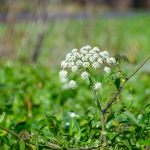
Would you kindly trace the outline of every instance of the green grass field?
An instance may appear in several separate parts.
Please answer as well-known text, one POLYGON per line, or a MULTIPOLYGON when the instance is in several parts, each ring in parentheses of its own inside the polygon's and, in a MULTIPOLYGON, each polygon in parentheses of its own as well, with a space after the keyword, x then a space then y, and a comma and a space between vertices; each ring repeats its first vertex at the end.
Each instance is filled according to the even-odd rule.
MULTIPOLYGON (((139 64, 150 54, 150 18, 147 16, 140 16, 121 19, 117 18, 112 19, 74 20, 69 21, 67 20, 57 21, 52 24, 48 24, 49 29, 43 44, 41 53, 38 64, 24 63, 14 59, 1 59, 0 76, 0 125, 18 134, 19 138, 9 131, 0 130, 0 149, 5 150, 21 150, 64 149, 70 147, 84 147, 97 146, 99 140, 101 125, 99 118, 98 111, 91 92, 87 84, 81 81, 79 88, 75 90, 64 90, 59 80, 59 63, 64 57, 67 52, 75 47, 79 48, 84 45, 89 44, 93 46, 97 46, 103 49, 107 49, 111 54, 125 54, 131 63, 139 64), (76 117, 71 117, 72 112, 76 114, 76 117), (55 69, 53 65, 57 66, 55 69)), ((122 150, 143 150, 150 145, 150 89, 149 85, 150 81, 148 70, 141 70, 127 83, 116 103, 112 106, 107 114, 106 134, 108 141, 108 147, 103 149, 122 150)), ((15 56, 24 57, 30 59, 33 46, 36 39, 37 32, 40 27, 35 26, 30 34, 30 43, 24 47, 20 44, 26 28, 24 23, 15 24, 15 32, 12 36, 15 56)), ((116 89, 114 85, 108 84, 102 91, 102 106, 107 101, 116 89), (111 87, 113 85, 113 91, 111 87)), ((122 62, 121 68, 127 75, 131 74, 136 67, 131 65, 127 62, 122 62)), ((5 34, 7 28, 5 24, 0 24, 0 38, 2 39, 5 34)), ((76 80, 81 80, 79 76, 76 80)))
MULTIPOLYGON (((40 58, 40 62, 52 63, 57 64, 68 51, 74 47, 78 48, 84 45, 90 44, 91 45, 100 47, 102 49, 108 49, 111 53, 116 54, 120 53, 125 55, 129 58, 132 63, 139 62, 145 58, 149 53, 150 30, 149 28, 150 24, 150 20, 149 16, 140 15, 140 16, 126 18, 102 19, 101 18, 97 19, 92 19, 84 20, 80 19, 72 20, 63 20, 51 22, 46 25, 48 31, 45 38, 43 43, 42 50, 40 58)), ((16 23, 13 36, 12 34, 8 35, 10 42, 12 42, 13 49, 17 54, 22 56, 31 57, 32 51, 39 31, 43 29, 42 25, 37 23, 32 25, 32 27, 27 25, 26 23, 16 23), (27 42, 23 43, 25 37, 27 37, 27 42)), ((2 39, 4 35, 5 36, 7 28, 5 24, 0 24, 0 36, 2 39)), ((5 44, 2 40, 1 45, 5 44)), ((6 40, 7 43, 7 37, 6 40)))

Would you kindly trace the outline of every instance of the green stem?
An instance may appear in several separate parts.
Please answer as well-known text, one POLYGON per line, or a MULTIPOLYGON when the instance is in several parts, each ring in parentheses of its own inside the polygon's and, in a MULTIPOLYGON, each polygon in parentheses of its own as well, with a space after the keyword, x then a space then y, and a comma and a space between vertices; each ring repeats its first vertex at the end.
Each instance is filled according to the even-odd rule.
POLYGON ((138 66, 134 72, 128 76, 125 80, 120 86, 116 92, 108 102, 103 110, 102 109, 103 114, 107 112, 107 111, 111 106, 117 99, 118 96, 121 92, 124 86, 127 82, 128 81, 139 71, 150 58, 150 56, 148 56, 143 62, 142 64, 138 66))
POLYGON ((96 101, 97 106, 99 111, 99 113, 101 124, 102 129, 101 134, 101 136, 102 144, 106 145, 106 141, 105 128, 105 117, 103 111, 102 113, 102 108, 100 103, 99 98, 97 94, 97 92, 94 88, 94 83, 91 77, 89 75, 89 79, 90 83, 94 96, 94 97, 96 101))
POLYGON ((94 88, 94 83, 91 77, 89 75, 90 84, 93 91, 94 97, 96 101, 99 111, 102 112, 102 108, 100 102, 99 103, 99 98, 95 89, 94 88))

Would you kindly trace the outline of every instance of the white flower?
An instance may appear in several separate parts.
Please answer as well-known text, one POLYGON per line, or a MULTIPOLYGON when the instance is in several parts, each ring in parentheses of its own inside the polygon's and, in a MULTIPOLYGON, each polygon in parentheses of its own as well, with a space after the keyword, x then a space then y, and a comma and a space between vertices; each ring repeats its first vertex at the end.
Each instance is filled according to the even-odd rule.
MULTIPOLYGON (((73 88, 73 89, 77 87, 77 85, 76 81, 73 80, 69 81, 68 77, 68 73, 67 71, 75 72, 81 69, 84 71, 81 73, 81 77, 83 80, 88 79, 88 78, 90 75, 86 70, 88 67, 89 69, 92 68, 97 69, 103 66, 104 72, 108 73, 106 74, 110 73, 111 69, 111 66, 116 63, 116 62, 115 58, 111 57, 109 57, 109 53, 106 51, 99 51, 101 50, 97 47, 92 47, 88 45, 85 46, 78 50, 79 49, 72 49, 72 51, 66 55, 66 59, 61 62, 61 65, 62 71, 59 72, 60 81, 64 83, 66 88, 73 88)), ((102 88, 100 83, 96 83, 94 87, 94 89, 102 88)))
POLYGON ((98 58, 100 56, 96 53, 94 53, 93 57, 96 58, 98 58))
POLYGON ((98 58, 97 62, 98 61, 101 65, 103 63, 103 59, 102 58, 98 58))
POLYGON ((69 60, 71 58, 72 54, 70 53, 69 52, 66 56, 66 60, 69 60))
POLYGON ((85 48, 86 49, 88 50, 92 48, 91 47, 90 45, 86 45, 85 48))
POLYGON ((80 60, 83 56, 83 54, 79 53, 78 58, 80 58, 80 60))
POLYGON ((85 71, 81 74, 81 78, 84 80, 88 78, 89 77, 89 73, 85 71))
POLYGON ((84 68, 88 68, 90 65, 90 63, 88 62, 84 62, 83 65, 84 68))
POLYGON ((67 74, 69 73, 65 70, 61 70, 59 73, 59 75, 60 81, 64 83, 68 81, 67 74))
POLYGON ((71 68, 74 66, 74 62, 73 61, 68 63, 68 67, 71 68))
POLYGON ((76 113, 72 112, 70 114, 71 119, 72 118, 76 117, 76 113))
POLYGON ((88 57, 84 56, 83 58, 82 56, 82 61, 88 61, 88 57))
POLYGON ((93 56, 92 55, 89 59, 90 62, 94 62, 95 61, 95 57, 93 56))
POLYGON ((100 64, 98 62, 94 62, 92 65, 94 69, 95 68, 96 69, 100 67, 100 64))
POLYGON ((65 69, 66 67, 67 69, 68 64, 65 60, 61 62, 61 68, 65 69))
POLYGON ((86 47, 82 47, 80 50, 81 53, 83 54, 87 54, 88 52, 87 48, 86 47))
POLYGON ((115 64, 116 63, 116 59, 114 57, 110 57, 109 59, 111 63, 115 64))
POLYGON ((75 61, 76 60, 76 56, 72 55, 74 56, 71 56, 69 60, 71 61, 75 61))
POLYGON ((107 51, 104 51, 99 53, 103 58, 108 58, 109 57, 109 53, 107 51))
POLYGON ((91 57, 92 55, 93 54, 88 53, 84 56, 87 58, 91 57))
POLYGON ((76 65, 79 66, 83 65, 82 64, 82 62, 83 61, 80 60, 76 61, 76 65))
POLYGON ((107 59, 106 57, 106 62, 109 64, 111 64, 111 61, 109 57, 107 59))
POLYGON ((77 85, 76 81, 72 80, 70 81, 69 82, 69 87, 73 89, 74 89, 78 86, 77 85))
POLYGON ((89 51, 89 53, 94 54, 95 52, 93 49, 89 51))
POLYGON ((72 53, 78 52, 78 49, 74 49, 73 48, 72 53))
POLYGON ((108 74, 110 73, 111 69, 108 67, 104 67, 104 71, 108 74))
POLYGON ((82 50, 81 53, 84 54, 84 55, 88 53, 88 51, 86 50, 82 50))
POLYGON ((101 82, 96 82, 94 86, 94 90, 97 90, 102 88, 102 86, 101 82))
POLYGON ((69 126, 71 124, 68 122, 66 122, 66 126, 69 126))
POLYGON ((59 73, 59 77, 62 78, 66 78, 68 73, 66 70, 61 70, 59 73))
POLYGON ((93 49, 95 52, 99 52, 100 51, 98 47, 94 47, 93 49))
POLYGON ((106 58, 106 62, 109 64, 115 64, 116 62, 116 61, 114 57, 112 57, 108 58, 110 57, 106 58))
POLYGON ((73 52, 75 53, 73 55, 77 58, 81 57, 79 56, 81 55, 77 52, 73 52))
POLYGON ((76 65, 72 67, 72 72, 76 72, 78 69, 78 67, 76 65))
POLYGON ((60 82, 65 83, 67 83, 68 82, 68 78, 66 77, 60 77, 60 82))

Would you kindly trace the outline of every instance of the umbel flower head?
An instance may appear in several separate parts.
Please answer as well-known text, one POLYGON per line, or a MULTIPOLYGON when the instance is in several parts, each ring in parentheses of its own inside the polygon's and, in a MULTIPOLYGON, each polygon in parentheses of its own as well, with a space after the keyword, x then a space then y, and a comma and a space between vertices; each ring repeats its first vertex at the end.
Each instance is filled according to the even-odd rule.
MULTIPOLYGON (((96 70, 98 69, 102 69, 105 74, 109 74, 111 71, 111 66, 117 63, 114 57, 110 57, 108 51, 102 51, 97 47, 92 48, 92 47, 88 45, 86 46, 85 46, 80 49, 74 49, 69 53, 66 56, 65 61, 64 59, 61 63, 61 67, 62 69, 59 73, 60 81, 64 83, 66 87, 74 89, 78 86, 77 82, 73 80, 69 80, 68 74, 70 73, 74 73, 78 72, 83 80, 85 80, 89 78, 90 74, 88 70, 92 68, 96 70)), ((99 82, 96 82, 94 86, 94 89, 97 90, 101 88, 102 86, 103 85, 99 82)))

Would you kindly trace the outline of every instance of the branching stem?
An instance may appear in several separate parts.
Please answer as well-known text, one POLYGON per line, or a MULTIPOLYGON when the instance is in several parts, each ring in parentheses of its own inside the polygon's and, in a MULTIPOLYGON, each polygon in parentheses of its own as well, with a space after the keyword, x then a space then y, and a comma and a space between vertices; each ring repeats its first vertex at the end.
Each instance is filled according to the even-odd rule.
POLYGON ((106 113, 109 108, 109 106, 110 108, 112 104, 116 101, 118 96, 121 92, 123 88, 127 81, 131 79, 143 66, 150 58, 150 56, 148 56, 143 62, 141 65, 139 65, 135 71, 125 79, 125 80, 120 86, 116 92, 108 102, 106 105, 104 109, 101 110, 103 111, 101 112, 106 113))
MULTIPOLYGON (((98 145, 98 146, 87 147, 71 148, 67 148, 67 150, 90 150, 99 148, 104 146, 103 144, 106 144, 105 127, 105 114, 109 108, 113 103, 114 102, 116 101, 118 96, 122 90, 127 81, 131 79, 143 66, 150 58, 150 56, 148 56, 142 64, 138 67, 137 68, 132 74, 128 76, 118 89, 111 99, 110 100, 106 105, 104 109, 102 109, 101 104, 99 100, 99 98, 95 89, 94 88, 94 84, 92 79, 90 76, 89 78, 92 90, 93 90, 94 96, 97 104, 98 110, 99 108, 100 119, 102 127, 101 137, 102 139, 102 144, 98 145)), ((59 146, 49 142, 49 144, 40 144, 39 146, 44 148, 53 149, 54 149, 58 150, 63 149, 59 146)), ((0 129, 7 132, 8 133, 12 135, 17 138, 19 138, 19 134, 16 133, 11 130, 8 129, 2 126, 0 126, 0 129)), ((33 145, 37 145, 31 142, 26 142, 33 145)))

